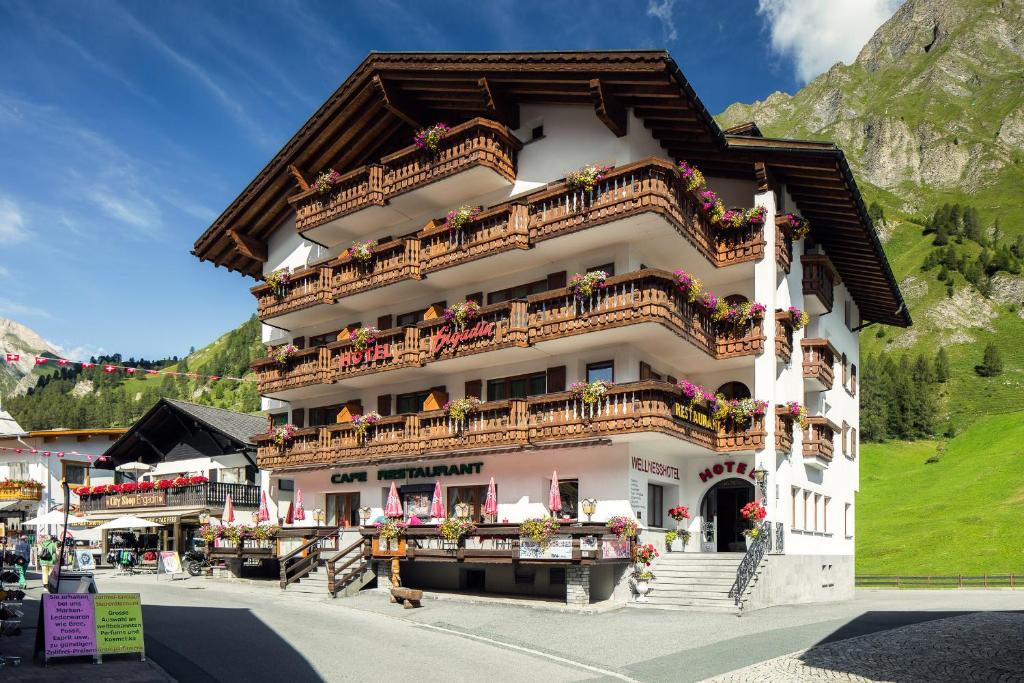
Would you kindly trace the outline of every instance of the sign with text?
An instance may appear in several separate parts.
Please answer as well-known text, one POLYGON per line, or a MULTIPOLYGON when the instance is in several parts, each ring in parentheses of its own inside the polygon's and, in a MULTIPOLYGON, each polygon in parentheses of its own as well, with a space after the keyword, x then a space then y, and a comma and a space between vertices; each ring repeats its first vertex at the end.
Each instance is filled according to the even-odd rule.
POLYGON ((154 506, 163 506, 167 505, 167 495, 165 491, 154 491, 148 492, 108 495, 105 499, 106 508, 128 508, 154 506))
POLYGON ((183 570, 180 557, 176 551, 159 551, 160 568, 163 573, 172 574, 184 573, 183 570))
POLYGON ((631 457, 631 465, 634 470, 670 479, 678 480, 680 479, 678 467, 646 459, 638 456, 631 457))
POLYGON ((729 460, 714 464, 697 473, 701 482, 706 482, 715 477, 725 474, 728 476, 745 476, 751 480, 754 480, 754 473, 755 467, 751 464, 729 460))
POLYGON ((632 559, 631 552, 630 539, 625 537, 624 538, 612 537, 603 537, 601 543, 602 559, 632 559))
POLYGON ((385 343, 380 343, 369 346, 362 350, 353 350, 340 353, 339 358, 339 367, 343 370, 347 368, 375 362, 380 363, 384 361, 390 361, 394 359, 394 355, 391 344, 385 343))
POLYGON ((128 593, 102 593, 92 595, 95 607, 96 646, 98 654, 119 654, 144 652, 143 624, 140 595, 128 593))
POLYGON ((557 535, 550 539, 546 547, 542 547, 540 543, 527 537, 520 537, 519 548, 519 559, 545 559, 572 560, 572 537, 568 535, 557 535))
POLYGON ((464 343, 484 339, 493 339, 495 332, 495 323, 490 321, 479 321, 471 328, 460 330, 449 325, 442 328, 431 338, 430 349, 430 355, 436 355, 443 352, 454 353, 464 343))
POLYGON ((44 637, 44 658, 74 656, 90 656, 96 654, 96 632, 95 613, 91 594, 51 594, 43 593, 42 598, 44 637))
POLYGON ((705 429, 717 432, 720 426, 719 422, 702 409, 698 409, 694 404, 676 401, 674 405, 673 417, 682 422, 705 429))

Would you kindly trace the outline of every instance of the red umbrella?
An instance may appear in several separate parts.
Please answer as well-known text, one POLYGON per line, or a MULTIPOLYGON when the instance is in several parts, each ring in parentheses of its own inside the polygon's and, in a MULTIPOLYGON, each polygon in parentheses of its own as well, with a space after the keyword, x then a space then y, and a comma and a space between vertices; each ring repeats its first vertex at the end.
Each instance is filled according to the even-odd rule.
POLYGON ((483 514, 491 516, 496 516, 498 511, 498 506, 496 498, 496 490, 494 478, 491 476, 487 492, 483 509, 483 514))
POLYGON ((289 501, 288 507, 285 518, 285 524, 289 525, 293 524, 294 520, 294 511, 293 506, 289 501))
POLYGON ((445 517, 445 509, 443 504, 441 484, 439 480, 436 482, 429 514, 434 518, 441 518, 445 517))
POLYGON ((258 521, 263 522, 270 520, 266 494, 265 490, 261 494, 261 503, 258 512, 257 517, 258 521))
POLYGON ((385 509, 385 516, 391 518, 403 517, 404 515, 403 507, 399 498, 396 486, 394 482, 392 482, 389 492, 385 509))
POLYGON ((562 506, 557 471, 553 471, 549 495, 549 508, 552 513, 555 513, 561 510, 562 506))
POLYGON ((235 520, 232 496, 227 493, 224 508, 222 515, 222 522, 228 524, 233 523, 235 520))
POLYGON ((295 520, 300 521, 305 520, 305 514, 301 489, 296 490, 296 500, 293 514, 295 520))

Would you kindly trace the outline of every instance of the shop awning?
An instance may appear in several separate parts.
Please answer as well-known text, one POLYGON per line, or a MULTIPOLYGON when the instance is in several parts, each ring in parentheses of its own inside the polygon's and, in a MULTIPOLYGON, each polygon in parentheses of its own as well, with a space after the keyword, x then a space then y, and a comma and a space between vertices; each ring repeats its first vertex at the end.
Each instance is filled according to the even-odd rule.
POLYGON ((193 518, 207 508, 187 508, 183 509, 153 508, 140 508, 136 509, 99 511, 88 514, 85 524, 91 526, 95 526, 128 514, 163 524, 173 524, 184 518, 193 518))

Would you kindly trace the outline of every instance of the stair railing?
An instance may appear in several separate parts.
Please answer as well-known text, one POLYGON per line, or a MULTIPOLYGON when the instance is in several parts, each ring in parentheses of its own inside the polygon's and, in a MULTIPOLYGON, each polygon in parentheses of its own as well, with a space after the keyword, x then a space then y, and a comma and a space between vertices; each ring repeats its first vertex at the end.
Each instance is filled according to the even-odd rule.
POLYGON ((772 527, 771 522, 766 521, 759 524, 759 533, 747 550, 737 569, 736 578, 729 592, 729 597, 733 598, 737 607, 742 609, 742 600, 745 593, 757 571, 765 554, 772 549, 772 527))
POLYGON ((332 598, 336 597, 338 592, 345 589, 351 583, 367 568, 366 555, 366 539, 362 537, 326 560, 327 572, 328 592, 332 598), (338 577, 342 572, 346 573, 339 579, 338 577))
POLYGON ((340 532, 341 527, 337 527, 323 535, 317 535, 296 548, 278 558, 280 569, 280 585, 282 589, 306 576, 318 566, 325 543, 336 538, 340 532))

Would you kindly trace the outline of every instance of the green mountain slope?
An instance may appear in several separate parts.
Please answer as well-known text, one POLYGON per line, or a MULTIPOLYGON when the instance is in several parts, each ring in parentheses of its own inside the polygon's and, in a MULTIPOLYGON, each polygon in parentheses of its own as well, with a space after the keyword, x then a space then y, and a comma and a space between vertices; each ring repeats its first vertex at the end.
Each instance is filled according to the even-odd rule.
POLYGON ((32 371, 38 375, 35 386, 22 395, 8 396, 3 405, 24 429, 37 429, 130 426, 161 397, 176 398, 243 412, 259 411, 259 398, 254 377, 248 368, 250 362, 264 353, 258 320, 254 317, 183 359, 165 359, 154 361, 123 360, 120 356, 97 358, 100 364, 107 362, 186 373, 197 373, 197 378, 139 374, 127 378, 121 373, 107 375, 99 368, 85 370, 72 366, 59 369, 47 366, 32 371), (213 381, 204 378, 209 375, 247 379, 241 382, 224 379, 213 381))
POLYGON ((965 431, 947 442, 925 441, 864 444, 861 450, 861 488, 857 499, 856 572, 862 574, 933 575, 1019 573, 1024 565, 1024 549, 1017 533, 1024 504, 1024 483, 1019 474, 1024 455, 1024 411, 981 417, 965 431))
POLYGON ((1024 394, 1024 279, 1019 272, 997 268, 971 283, 958 271, 941 280, 940 268, 925 269, 926 260, 941 248, 926 225, 942 203, 974 207, 980 218, 980 243, 960 235, 951 241, 959 257, 968 263, 990 256, 998 247, 1024 249, 1024 100, 1024 3, 1020 0, 910 0, 876 32, 852 65, 837 64, 794 95, 775 93, 759 103, 730 105, 718 118, 723 127, 754 120, 766 136, 833 140, 847 153, 867 201, 877 204, 876 223, 916 324, 910 330, 868 328, 862 335, 862 362, 873 354, 925 353, 931 357, 941 346, 948 352, 952 379, 940 388, 938 432, 961 429, 977 418, 1016 401, 1024 394), (981 377, 974 371, 990 341, 1001 350, 1005 370, 997 377, 981 377))

